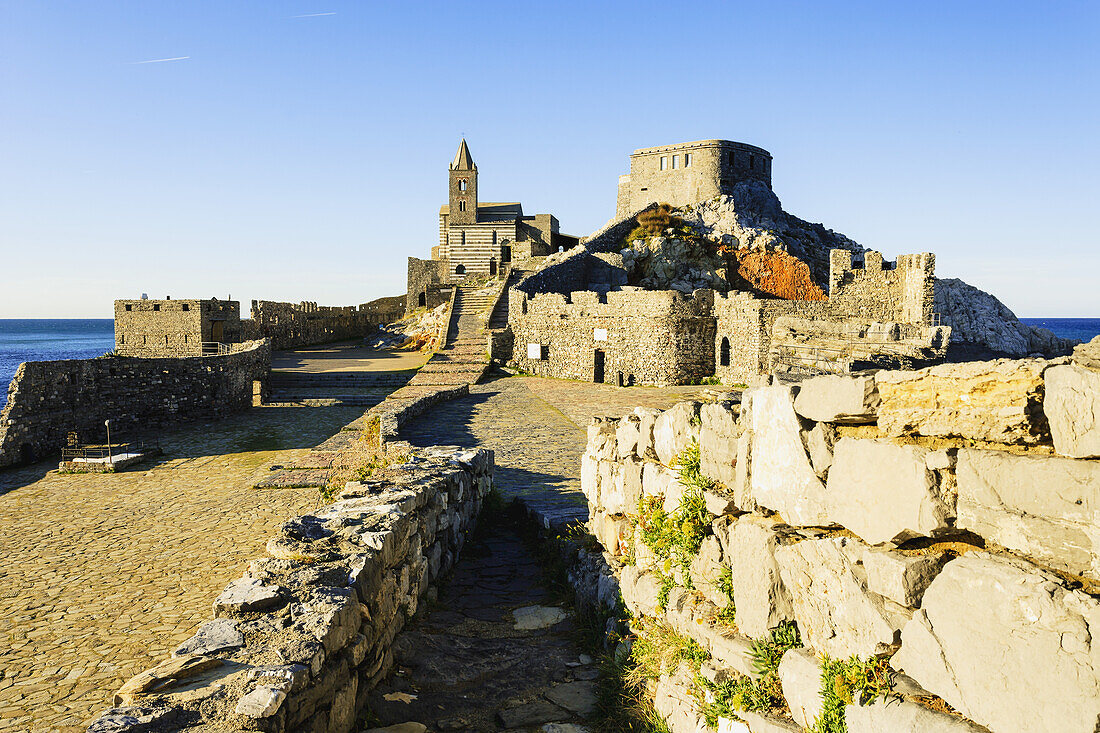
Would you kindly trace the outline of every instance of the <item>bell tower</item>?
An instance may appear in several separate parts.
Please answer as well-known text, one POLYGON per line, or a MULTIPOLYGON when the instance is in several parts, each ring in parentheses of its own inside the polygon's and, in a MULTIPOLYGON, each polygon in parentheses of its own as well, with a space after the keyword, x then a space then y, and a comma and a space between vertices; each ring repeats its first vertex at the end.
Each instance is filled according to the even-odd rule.
POLYGON ((462 139, 457 153, 449 168, 449 225, 476 224, 478 199, 477 188, 477 169, 469 152, 465 139, 462 139))

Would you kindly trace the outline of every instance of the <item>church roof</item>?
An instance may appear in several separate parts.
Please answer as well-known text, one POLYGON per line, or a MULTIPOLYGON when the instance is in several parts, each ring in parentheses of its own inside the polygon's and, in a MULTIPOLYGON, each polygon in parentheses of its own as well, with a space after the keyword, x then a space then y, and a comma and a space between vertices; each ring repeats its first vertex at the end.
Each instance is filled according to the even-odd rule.
MULTIPOLYGON (((496 220, 502 219, 515 218, 522 216, 522 205, 518 202, 484 202, 478 204, 477 211, 479 221, 488 218, 496 220)), ((444 204, 440 208, 439 213, 442 215, 449 214, 449 205, 444 204)))
POLYGON ((460 146, 450 167, 453 170, 474 170, 475 166, 464 137, 461 141, 460 146))

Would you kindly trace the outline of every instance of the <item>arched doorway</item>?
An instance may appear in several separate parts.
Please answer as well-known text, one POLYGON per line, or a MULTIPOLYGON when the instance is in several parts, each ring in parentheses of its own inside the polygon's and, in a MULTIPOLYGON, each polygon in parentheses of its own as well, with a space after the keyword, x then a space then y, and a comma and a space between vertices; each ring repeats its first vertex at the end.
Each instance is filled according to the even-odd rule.
POLYGON ((459 275, 463 275, 466 273, 466 269, 464 265, 460 264, 455 267, 455 274, 459 275))

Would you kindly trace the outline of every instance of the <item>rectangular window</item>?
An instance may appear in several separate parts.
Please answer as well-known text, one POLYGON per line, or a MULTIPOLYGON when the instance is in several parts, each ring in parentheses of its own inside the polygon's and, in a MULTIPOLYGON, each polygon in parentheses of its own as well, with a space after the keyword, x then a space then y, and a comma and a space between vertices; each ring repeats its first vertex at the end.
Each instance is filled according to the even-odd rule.
POLYGON ((132 310, 132 306, 128 304, 124 306, 126 311, 130 311, 132 310))
POLYGON ((749 166, 750 170, 755 170, 755 156, 751 154, 750 153, 749 160, 749 166))
POLYGON ((660 160, 660 170, 666 170, 667 168, 667 157, 661 155, 660 160))
POLYGON ((190 310, 189 304, 183 304, 182 306, 182 310, 185 311, 189 311, 189 308, 190 310))
POLYGON ((728 157, 728 163, 730 167, 734 167, 736 164, 736 154, 733 152, 729 152, 728 157))
POLYGON ((692 165, 692 153, 684 153, 684 167, 686 168, 692 165))
POLYGON ((160 311, 160 305, 158 304, 154 304, 153 306, 153 310, 156 311, 160 311))
POLYGON ((672 167, 673 169, 677 169, 679 167, 678 162, 679 164, 679 156, 677 155, 673 155, 672 158, 672 167))

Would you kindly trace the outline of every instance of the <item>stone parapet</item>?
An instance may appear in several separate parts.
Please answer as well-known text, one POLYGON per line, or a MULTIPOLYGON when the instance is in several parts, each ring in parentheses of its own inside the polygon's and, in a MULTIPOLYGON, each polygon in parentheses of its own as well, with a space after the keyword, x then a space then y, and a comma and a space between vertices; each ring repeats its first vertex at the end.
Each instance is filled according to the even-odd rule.
POLYGON ((817 729, 822 715, 846 717, 849 731, 910 730, 1009 733, 1038 730, 1092 733, 1100 716, 1100 652, 1094 628, 1100 623, 1099 460, 1065 457, 1097 437, 1089 406, 1097 396, 1092 363, 1032 360, 942 366, 913 372, 811 379, 795 385, 768 385, 745 390, 738 402, 682 403, 664 412, 638 410, 620 419, 602 418, 591 424, 581 468, 582 488, 589 502, 590 523, 639 635, 656 622, 697 643, 710 658, 701 668, 666 669, 654 684, 656 706, 674 733, 696 730, 705 715, 699 701, 727 705, 719 730, 763 731, 817 729), (838 668, 857 664, 884 679, 867 698, 871 681, 844 682, 838 668), (777 666, 761 661, 760 650, 782 639, 777 666), (754 696, 777 694, 763 716, 754 696), (1050 398, 1052 390, 1072 390, 1073 397, 1050 398), (1046 427, 1060 420, 1061 439, 1046 427))
POLYGON ((393 667, 392 640, 434 590, 434 583, 453 566, 491 486, 493 465, 492 451, 439 447, 408 450, 406 462, 375 480, 348 483, 336 502, 315 513, 290 519, 267 545, 268 556, 251 561, 247 573, 227 586, 213 603, 213 618, 174 651, 171 658, 130 680, 114 696, 115 707, 101 715, 88 731, 144 733, 189 730, 254 730, 278 733, 300 731, 343 733, 356 729, 369 692, 393 667))

